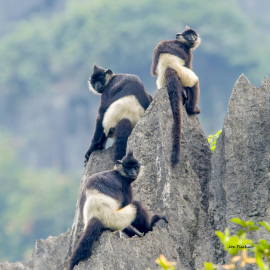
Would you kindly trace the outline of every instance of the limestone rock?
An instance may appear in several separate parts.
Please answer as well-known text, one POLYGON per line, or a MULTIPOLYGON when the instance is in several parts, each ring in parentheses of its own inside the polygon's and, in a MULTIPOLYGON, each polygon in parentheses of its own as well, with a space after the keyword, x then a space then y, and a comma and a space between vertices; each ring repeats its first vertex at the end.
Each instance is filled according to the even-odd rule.
MULTIPOLYGON (((221 136, 218 140, 213 156, 206 138, 196 115, 187 115, 185 108, 181 105, 181 110, 183 126, 181 148, 181 162, 173 167, 171 163, 173 118, 166 88, 159 89, 153 101, 134 129, 128 141, 128 148, 134 149, 134 155, 144 166, 145 173, 134 185, 134 197, 147 205, 152 214, 157 213, 165 214, 170 223, 159 221, 152 231, 141 238, 137 237, 127 238, 120 233, 105 231, 94 245, 92 256, 87 260, 81 262, 73 270, 112 270, 117 269, 140 270, 149 268, 153 270, 157 268, 154 261, 162 252, 168 260, 177 262, 177 269, 200 269, 205 261, 212 261, 221 264, 226 260, 224 252, 214 232, 218 230, 224 231, 225 227, 229 227, 233 234, 239 227, 229 221, 233 217, 239 217, 245 220, 250 219, 254 221, 269 220, 270 216, 270 114, 270 80, 266 77, 259 89, 253 86, 242 74, 234 86, 221 136)), ((83 224, 79 217, 78 204, 77 206, 72 231, 61 235, 57 238, 50 237, 46 240, 38 240, 31 261, 27 263, 26 267, 19 263, 10 264, 6 263, 0 264, 0 270, 36 270, 55 269, 66 270, 69 257, 77 243, 83 229, 83 224)), ((90 174, 113 169, 113 148, 100 151, 96 151, 92 154, 83 174, 79 193, 90 174)), ((262 237, 270 240, 268 235, 263 232, 253 234, 253 238, 258 239, 262 237)))
POLYGON ((169 219, 168 229, 174 242, 174 246, 178 254, 178 265, 179 269, 189 269, 200 268, 204 259, 209 260, 212 248, 207 240, 211 229, 209 226, 207 213, 208 209, 208 182, 211 172, 211 152, 206 138, 199 122, 197 115, 187 115, 185 108, 181 105, 182 125, 181 160, 177 166, 173 167, 171 162, 172 144, 172 131, 173 121, 170 103, 168 97, 167 90, 164 88, 157 91, 155 98, 150 107, 137 125, 129 140, 129 147, 134 148, 134 153, 145 167, 145 174, 135 185, 135 194, 136 198, 142 201, 149 207, 152 212, 160 212, 166 214, 169 219))
POLYGON ((49 236, 46 240, 42 239, 36 241, 36 244, 32 256, 31 260, 27 262, 26 267, 23 266, 23 264, 18 262, 14 263, 0 263, 0 270, 54 270, 52 269, 58 270, 62 270, 66 269, 67 265, 67 257, 70 246, 70 241, 71 231, 68 229, 66 233, 63 233, 58 237, 49 236))
POLYGON ((12 263, 4 262, 6 263, 0 263, 0 270, 25 270, 25 268, 22 263, 18 262, 12 263))
MULTIPOLYGON (((128 148, 134 149, 134 155, 144 166, 145 173, 134 186, 134 196, 136 200, 140 200, 147 205, 152 213, 164 213, 168 218, 170 222, 161 228, 157 227, 151 232, 142 238, 134 237, 130 239, 121 239, 111 232, 107 232, 101 236, 94 248, 93 254, 89 260, 81 262, 76 269, 80 270, 85 269, 137 269, 156 268, 155 260, 162 252, 170 261, 177 261, 179 269, 189 269, 201 267, 204 259, 209 257, 205 254, 211 250, 211 246, 207 244, 207 238, 211 236, 209 232, 210 228, 208 224, 208 201, 207 196, 211 165, 211 152, 206 138, 196 115, 187 115, 185 108, 181 107, 183 123, 183 132, 181 148, 181 162, 173 168, 171 163, 172 143, 172 129, 173 123, 171 109, 168 97, 167 90, 164 88, 157 91, 156 96, 146 112, 137 124, 128 141, 128 148)), ((96 151, 89 161, 82 180, 82 185, 88 176, 98 171, 112 169, 112 149, 96 151)), ((77 242, 82 229, 82 225, 79 219, 77 210, 72 232, 72 250, 77 242)))
MULTIPOLYGON (((260 88, 254 87, 247 79, 244 75, 241 75, 235 85, 229 102, 228 111, 222 132, 217 142, 215 150, 212 159, 212 171, 211 180, 209 184, 210 190, 210 204, 209 211, 214 229, 224 231, 225 227, 229 227, 233 234, 239 226, 230 222, 230 218, 237 217, 246 220, 260 221, 263 220, 269 221, 270 215, 269 201, 270 195, 269 189, 270 185, 270 119, 268 101, 270 86, 270 82, 269 78, 265 77, 260 88)), ((213 245, 217 246, 215 257, 217 260, 224 257, 222 250, 215 239, 213 245)), ((258 233, 254 233, 256 239, 260 238, 258 233)), ((269 239, 268 235, 260 235, 265 237, 269 239)))
POLYGON ((74 270, 111 269, 131 269, 145 269, 149 268, 156 269, 156 266, 154 260, 162 253, 172 261, 177 261, 177 253, 173 246, 173 243, 169 237, 169 234, 166 228, 155 228, 153 231, 140 238, 136 236, 129 239, 123 239, 108 231, 105 231, 98 240, 94 247, 92 256, 88 260, 80 262, 79 265, 74 268, 74 270))
POLYGON ((51 270, 53 269, 58 270, 62 270, 64 269, 67 256, 70 245, 70 239, 71 231, 68 229, 67 233, 63 233, 58 237, 49 236, 46 240, 42 239, 37 241, 32 255, 32 259, 26 264, 25 270, 51 270))
MULTIPOLYGON (((113 149, 111 146, 110 148, 102 150, 97 150, 92 153, 83 173, 80 185, 78 197, 79 198, 82 189, 85 183, 90 176, 96 173, 98 173, 104 171, 110 170, 112 169, 114 165, 113 158, 113 149)), ((78 199, 77 201, 76 210, 73 225, 72 224, 71 243, 69 253, 70 255, 73 250, 74 250, 75 246, 79 239, 81 232, 83 231, 84 225, 82 221, 79 217, 79 208, 78 199)))

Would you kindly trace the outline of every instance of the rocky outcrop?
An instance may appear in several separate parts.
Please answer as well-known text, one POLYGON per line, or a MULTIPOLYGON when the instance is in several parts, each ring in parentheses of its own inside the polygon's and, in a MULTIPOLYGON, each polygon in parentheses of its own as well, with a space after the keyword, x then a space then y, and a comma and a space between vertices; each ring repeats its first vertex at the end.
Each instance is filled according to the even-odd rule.
POLYGON ((0 270, 25 270, 25 268, 23 264, 19 262, 14 263, 10 263, 6 262, 4 263, 0 263, 0 270))
MULTIPOLYGON (((223 231, 225 227, 229 227, 233 234, 238 226, 230 222, 230 218, 237 217, 247 220, 259 221, 264 220, 269 220, 270 216, 270 194, 269 190, 270 184, 270 124, 269 105, 268 101, 270 88, 270 79, 265 77, 260 88, 254 87, 243 74, 241 75, 235 85, 229 102, 228 111, 220 138, 218 140, 212 159, 212 173, 209 185, 210 197, 209 204, 210 202, 209 212, 212 224, 214 229, 223 231)), ((215 248, 215 259, 223 257, 222 248, 215 248)), ((253 237, 258 238, 262 236, 269 239, 269 235, 258 235, 258 233, 254 233, 253 237)))
MULTIPOLYGON (((179 267, 188 269, 201 266, 201 258, 205 258, 206 232, 209 228, 207 215, 208 205, 207 193, 211 170, 210 165, 211 153, 197 116, 188 116, 184 107, 182 107, 183 131, 181 150, 181 162, 173 168, 171 163, 172 143, 172 127, 173 123, 171 110, 166 89, 159 89, 154 100, 133 131, 128 142, 128 148, 134 149, 134 155, 144 166, 144 174, 134 186, 134 195, 136 199, 144 202, 149 208, 152 213, 163 213, 169 218, 169 224, 163 224, 164 229, 158 227, 152 232, 141 238, 135 237, 128 239, 124 238, 120 239, 117 235, 109 232, 101 237, 96 246, 90 259, 80 263, 76 269, 137 269, 156 268, 154 261, 162 253, 170 260, 178 262, 179 267)), ((81 183, 81 188, 88 176, 96 172, 113 168, 111 149, 96 151, 89 161, 81 183)), ((71 251, 77 241, 82 229, 82 224, 78 217, 78 209, 77 209, 72 231, 71 251)))
POLYGON ((26 264, 26 270, 47 270, 51 269, 64 270, 67 255, 69 250, 70 244, 70 238, 71 232, 69 229, 67 232, 62 234, 58 237, 54 237, 50 236, 46 240, 40 239, 42 240, 37 240, 32 256, 31 260, 26 264))
MULTIPOLYGON (((141 238, 137 237, 127 238, 120 233, 104 232, 95 244, 92 256, 87 260, 81 262, 73 269, 80 270, 104 269, 108 270, 119 269, 157 269, 154 261, 162 252, 169 261, 177 261, 177 269, 198 269, 202 267, 203 261, 213 261, 218 264, 224 260, 224 253, 215 235, 215 230, 224 230, 227 226, 235 233, 236 225, 230 223, 230 219, 236 216, 246 220, 251 219, 255 221, 268 220, 270 216, 270 196, 269 192, 270 182, 270 109, 269 102, 270 80, 265 78, 260 88, 254 87, 242 74, 236 82, 229 104, 228 110, 221 136, 217 142, 216 150, 212 156, 206 138, 196 115, 188 115, 182 105, 182 115, 183 125, 180 163, 173 168, 171 164, 172 140, 172 129, 173 123, 171 110, 166 88, 158 90, 154 99, 146 112, 137 124, 128 141, 128 148, 134 149, 134 154, 144 166, 145 173, 134 185, 134 197, 147 205, 152 213, 164 213, 169 221, 168 225, 163 221, 159 221, 153 231, 141 238)), ((32 259, 27 265, 25 269, 57 269, 63 270, 67 268, 68 258, 74 248, 83 229, 77 205, 72 231, 55 238, 50 237, 46 240, 38 241, 34 251, 32 259)), ((111 169, 113 165, 113 148, 100 151, 94 151, 85 169, 81 182, 80 191, 89 176, 98 172, 111 169)), ((0 264, 0 269, 23 269, 25 268, 11 268, 13 264, 0 264)), ((267 237, 263 232, 259 233, 255 232, 254 238, 267 237)))
MULTIPOLYGON (((96 173, 112 169, 114 165, 113 158, 113 149, 112 147, 108 148, 108 149, 100 151, 94 151, 91 155, 89 160, 85 168, 81 181, 78 198, 84 185, 84 184, 89 177, 90 176, 96 173)), ((84 227, 84 225, 82 221, 79 217, 79 209, 78 202, 77 200, 76 210, 73 224, 72 228, 71 239, 69 254, 73 251, 75 246, 79 239, 81 233, 84 227)))

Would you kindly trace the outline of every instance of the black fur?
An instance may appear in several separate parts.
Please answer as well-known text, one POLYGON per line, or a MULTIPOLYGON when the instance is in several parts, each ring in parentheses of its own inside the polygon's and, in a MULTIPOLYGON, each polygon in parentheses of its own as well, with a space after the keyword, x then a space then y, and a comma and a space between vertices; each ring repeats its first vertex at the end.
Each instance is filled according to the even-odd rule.
POLYGON ((120 160, 125 156, 127 144, 128 137, 129 137, 131 133, 133 128, 131 122, 127 119, 121 119, 115 128, 115 146, 114 146, 117 151, 115 151, 114 157, 115 161, 120 160))
MULTIPOLYGON (((121 204, 120 209, 132 203, 136 208, 136 216, 132 223, 123 230, 130 238, 135 235, 142 236, 133 228, 136 228, 139 232, 144 234, 152 230, 153 226, 158 220, 162 219, 168 222, 164 216, 160 215, 154 215, 152 218, 147 208, 139 201, 133 201, 133 193, 131 185, 138 177, 140 170, 140 164, 133 156, 132 150, 121 160, 117 162, 114 170, 107 171, 92 175, 87 181, 81 193, 79 201, 80 215, 83 219, 83 211, 86 200, 86 190, 96 190, 117 200, 121 204)), ((98 218, 92 218, 88 223, 85 231, 82 235, 72 255, 71 256, 69 270, 72 270, 75 265, 81 260, 88 258, 91 254, 93 242, 97 240, 98 236, 106 229, 112 229, 110 228, 105 228, 98 218)))
POLYGON ((142 234, 138 233, 138 231, 136 231, 131 225, 129 226, 123 230, 124 233, 131 238, 132 237, 135 235, 140 236, 138 237, 142 237, 142 234))
MULTIPOLYGON (((89 84, 94 88, 97 93, 101 94, 101 100, 96 123, 94 135, 90 146, 85 155, 85 163, 87 163, 92 152, 97 149, 104 149, 108 138, 115 136, 115 146, 114 161, 120 160, 125 156, 126 148, 126 142, 131 132, 132 128, 131 122, 126 119, 125 123, 118 123, 114 129, 109 132, 108 136, 105 135, 102 123, 105 114, 108 108, 116 101, 127 96, 134 95, 142 107, 146 110, 151 102, 153 97, 147 93, 142 82, 141 81, 138 76, 129 74, 120 74, 114 75, 111 70, 106 70, 95 65, 93 72, 89 80, 89 84), (107 85, 105 85, 106 81, 106 75, 111 77, 107 85), (122 138, 118 138, 119 135, 122 138)), ((127 106, 131 106, 128 103, 127 106)))
MULTIPOLYGON (((180 160, 180 150, 182 131, 181 121, 180 102, 185 104, 187 112, 194 114, 200 113, 200 109, 198 108, 199 92, 199 81, 192 87, 183 87, 181 80, 174 69, 168 67, 165 72, 166 84, 167 89, 171 105, 174 120, 173 135, 173 144, 172 161, 173 165, 177 164, 180 160)), ((156 70, 158 63, 160 54, 167 53, 177 56, 185 61, 185 67, 192 69, 192 60, 193 56, 191 50, 195 45, 194 45, 196 41, 199 37, 195 30, 189 28, 185 30, 181 33, 177 34, 177 39, 181 36, 187 41, 185 42, 178 40, 162 41, 158 44, 153 53, 153 60, 151 68, 151 74, 156 77, 156 70)))
POLYGON ((167 89, 170 101, 174 120, 173 133, 173 141, 172 160, 173 164, 175 164, 179 162, 180 158, 180 149, 182 129, 181 117, 180 106, 180 102, 182 102, 185 90, 184 89, 179 79, 175 70, 171 68, 168 68, 165 73, 167 89))
POLYGON ((166 222, 168 222, 164 215, 153 215, 155 216, 151 217, 148 210, 141 202, 137 201, 133 201, 132 204, 136 207, 137 211, 136 217, 134 221, 130 224, 134 227, 139 231, 145 234, 152 230, 153 229, 153 225, 161 219, 162 219, 166 222))
POLYGON ((80 261, 88 258, 91 256, 92 248, 94 241, 96 241, 101 234, 104 230, 105 229, 103 225, 100 220, 94 217, 89 220, 89 221, 85 230, 81 236, 77 245, 70 259, 70 262, 68 270, 72 270, 79 262, 80 261))
POLYGON ((121 208, 125 207, 132 202, 133 198, 133 193, 131 183, 136 180, 140 170, 140 164, 134 157, 132 151, 129 151, 127 155, 123 158, 121 162, 117 161, 123 169, 124 173, 128 174, 130 170, 131 171, 136 170, 135 177, 131 175, 128 177, 123 176, 117 169, 112 170, 98 173, 93 175, 89 178, 85 184, 80 196, 79 203, 80 209, 80 213, 81 219, 83 216, 83 209, 86 199, 86 190, 91 190, 95 189, 101 193, 109 196, 120 202, 121 202, 121 208))
POLYGON ((85 184, 83 189, 79 200, 80 210, 80 216, 83 217, 83 209, 86 199, 86 190, 93 189, 97 190, 101 193, 109 196, 120 202, 121 202, 121 208, 122 208, 131 203, 133 196, 132 188, 130 184, 130 179, 127 179, 121 174, 116 170, 107 171, 95 174, 90 177, 85 184))

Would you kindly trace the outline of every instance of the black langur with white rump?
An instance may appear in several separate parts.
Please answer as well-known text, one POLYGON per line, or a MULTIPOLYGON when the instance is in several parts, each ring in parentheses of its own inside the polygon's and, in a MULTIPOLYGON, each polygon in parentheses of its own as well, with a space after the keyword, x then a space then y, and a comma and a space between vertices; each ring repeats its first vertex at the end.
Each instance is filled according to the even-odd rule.
POLYGON ((155 215, 151 217, 146 207, 140 201, 133 201, 133 193, 131 183, 138 179, 142 171, 140 163, 133 157, 133 152, 129 151, 127 155, 120 161, 117 161, 113 170, 103 172, 92 175, 85 184, 80 196, 79 201, 80 215, 83 220, 85 225, 84 230, 76 247, 70 259, 69 270, 71 270, 82 260, 89 258, 91 255, 93 242, 96 241, 103 231, 107 229, 114 231, 122 230, 130 237, 136 234, 140 236, 134 229, 135 228, 140 232, 144 234, 152 230, 154 224, 161 219, 168 221, 163 215, 155 215))
POLYGON ((153 55, 153 60, 151 68, 151 74, 154 76, 158 76, 157 81, 157 85, 158 89, 166 85, 171 105, 174 120, 173 135, 173 148, 172 159, 173 165, 179 162, 180 158, 180 150, 182 131, 181 121, 180 102, 184 103, 188 113, 195 114, 199 114, 200 110, 198 107, 199 93, 200 91, 198 78, 192 69, 192 50, 199 46, 201 40, 196 31, 188 27, 181 33, 178 33, 175 40, 161 41, 154 50, 153 55))
POLYGON ((97 149, 104 149, 108 138, 115 138, 114 162, 123 158, 126 153, 126 147, 128 138, 132 131, 132 130, 152 101, 152 96, 147 93, 142 82, 141 81, 138 76, 129 74, 115 74, 109 69, 106 70, 94 64, 93 72, 88 82, 90 91, 101 95, 101 100, 99 109, 93 138, 90 146, 85 155, 85 163, 87 163, 92 152, 97 149))

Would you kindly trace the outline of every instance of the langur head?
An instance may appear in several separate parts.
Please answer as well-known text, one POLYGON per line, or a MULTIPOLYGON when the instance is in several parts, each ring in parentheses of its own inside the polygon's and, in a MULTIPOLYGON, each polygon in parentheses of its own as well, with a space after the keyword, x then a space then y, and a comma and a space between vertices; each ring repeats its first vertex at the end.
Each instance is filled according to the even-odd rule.
POLYGON ((187 25, 186 28, 183 32, 177 34, 176 37, 177 40, 186 45, 187 45, 193 50, 200 45, 201 41, 200 37, 195 30, 190 28, 187 25))
POLYGON ((100 67, 95 64, 93 68, 93 72, 88 81, 89 90, 97 94, 102 94, 102 93, 109 82, 113 75, 113 72, 109 69, 105 69, 101 67, 100 67))

